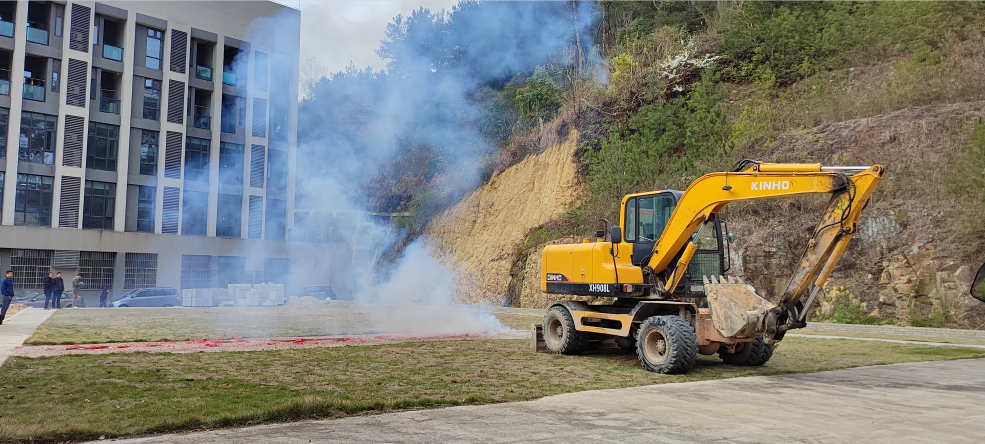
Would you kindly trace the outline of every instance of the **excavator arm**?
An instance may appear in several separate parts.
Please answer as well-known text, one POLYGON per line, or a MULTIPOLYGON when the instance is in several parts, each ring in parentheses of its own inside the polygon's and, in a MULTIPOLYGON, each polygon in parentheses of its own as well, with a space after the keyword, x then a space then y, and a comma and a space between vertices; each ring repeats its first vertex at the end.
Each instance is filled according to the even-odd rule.
POLYGON ((821 219, 813 231, 805 250, 778 305, 786 314, 778 313, 782 325, 777 326, 775 333, 781 337, 786 330, 803 326, 803 318, 818 289, 823 286, 857 228, 857 223, 861 212, 881 178, 884 170, 880 165, 864 167, 826 167, 819 164, 782 164, 752 163, 743 171, 711 173, 702 177, 690 185, 681 197, 660 238, 655 244, 647 265, 657 274, 669 271, 666 281, 658 291, 669 294, 679 284, 685 273, 695 249, 699 230, 713 221, 727 203, 810 194, 825 193, 833 194, 821 219), (813 289, 807 304, 800 302, 809 289, 813 289), (683 252, 674 264, 674 259, 683 248, 683 252))

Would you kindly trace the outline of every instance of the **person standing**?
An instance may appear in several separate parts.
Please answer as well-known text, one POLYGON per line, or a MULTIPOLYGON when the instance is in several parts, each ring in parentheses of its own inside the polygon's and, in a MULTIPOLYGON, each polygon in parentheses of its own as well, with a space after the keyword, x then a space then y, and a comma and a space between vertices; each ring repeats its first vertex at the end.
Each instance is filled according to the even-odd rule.
POLYGON ((51 305, 54 309, 54 303, 51 299, 54 289, 54 277, 53 273, 49 272, 47 276, 43 280, 43 289, 45 296, 45 302, 44 309, 47 310, 49 309, 49 301, 53 302, 51 305))
POLYGON ((2 324, 10 304, 14 297, 13 271, 9 270, 6 272, 6 276, 0 283, 0 295, 2 295, 2 303, 0 303, 0 326, 2 324))
POLYGON ((82 280, 82 274, 78 273, 72 282, 73 308, 79 308, 79 305, 82 300, 80 293, 83 281, 82 280))
POLYGON ((101 293, 99 299, 100 299, 100 303, 99 307, 102 308, 106 308, 108 307, 107 303, 108 295, 109 288, 104 288, 101 293))
POLYGON ((55 277, 53 281, 53 295, 52 308, 61 309, 60 303, 61 297, 65 289, 63 280, 61 272, 57 272, 55 277))

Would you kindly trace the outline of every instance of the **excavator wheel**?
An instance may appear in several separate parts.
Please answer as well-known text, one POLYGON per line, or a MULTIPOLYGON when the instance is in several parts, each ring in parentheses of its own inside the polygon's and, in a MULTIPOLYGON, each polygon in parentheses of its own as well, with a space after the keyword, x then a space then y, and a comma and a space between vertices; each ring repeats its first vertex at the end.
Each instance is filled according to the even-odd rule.
POLYGON ((567 309, 561 306, 554 306, 549 309, 546 314, 543 323, 543 333, 544 341, 549 351, 553 353, 570 355, 579 354, 587 348, 589 337, 588 333, 583 333, 576 330, 574 321, 571 315, 567 309))
POLYGON ((645 320, 639 328, 637 336, 637 353, 643 368, 649 371, 665 374, 689 372, 694 366, 697 358, 697 336, 692 326, 682 318, 677 316, 653 316, 645 320))
POLYGON ((722 347, 719 351, 719 356, 725 363, 734 365, 747 366, 761 366, 770 360, 774 350, 772 346, 767 344, 761 335, 751 342, 742 343, 742 348, 733 353, 728 352, 726 348, 722 347))

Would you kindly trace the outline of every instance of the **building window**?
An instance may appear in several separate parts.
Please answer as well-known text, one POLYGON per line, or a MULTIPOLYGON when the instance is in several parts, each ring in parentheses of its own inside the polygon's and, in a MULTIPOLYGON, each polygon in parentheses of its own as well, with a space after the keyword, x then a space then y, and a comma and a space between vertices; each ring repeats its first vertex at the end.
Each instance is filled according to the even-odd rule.
POLYGON ((155 121, 159 120, 160 110, 161 81, 152 79, 145 79, 143 109, 142 118, 155 121))
POLYGON ((4 182, 5 176, 5 172, 1 171, 0 172, 0 217, 2 217, 3 197, 4 182))
POLYGON ((58 37, 63 37, 64 21, 64 12, 65 6, 60 4, 54 4, 55 12, 55 20, 54 35, 58 37))
POLYGON ((158 30, 149 28, 147 29, 146 48, 146 67, 149 68, 158 70, 162 69, 163 45, 163 32, 158 30))
POLYGON ((185 190, 183 194, 182 217, 182 235, 195 235, 206 236, 207 230, 208 192, 203 192, 191 191, 185 190))
POLYGON ((53 259, 53 250, 16 249, 10 250, 10 268, 14 273, 14 287, 17 289, 43 289, 43 280, 52 269, 53 259))
POLYGON ((86 168, 109 171, 116 171, 117 167, 117 156, 119 141, 119 126, 90 122, 88 138, 88 145, 86 163, 86 168))
POLYGON ((57 130, 57 116, 22 111, 19 147, 19 160, 27 162, 54 165, 57 130))
POLYGON ((288 107, 284 105, 271 104, 270 131, 270 138, 274 141, 287 141, 288 137, 288 107))
POLYGON ((280 190, 286 190, 287 184, 288 153, 282 150, 268 149, 268 172, 267 182, 268 188, 280 190))
POLYGON ((15 197, 15 216, 14 225, 31 226, 51 226, 51 219, 53 188, 53 177, 22 174, 17 174, 17 181, 15 197))
POLYGON ((143 175, 156 175, 158 154, 158 133, 152 131, 142 130, 141 139, 140 164, 139 174, 143 175))
POLYGON ((9 108, 0 108, 0 159, 6 159, 7 141, 7 135, 9 116, 9 108))
POLYGON ((156 279, 158 255, 155 253, 125 253, 125 272, 124 289, 130 289, 156 287, 156 279))
POLYGON ((209 154, 210 140, 190 137, 187 137, 185 151, 185 179, 187 180, 208 182, 209 178, 209 154))
POLYGON ((156 187, 150 186, 138 186, 137 216, 137 226, 136 230, 139 232, 154 233, 155 229, 155 213, 156 187))
POLYGON ((265 239, 270 240, 284 240, 286 236, 286 201, 278 199, 271 199, 267 198, 265 239))
POLYGON ((264 263, 264 269, 263 280, 266 282, 286 284, 289 271, 289 258, 265 258, 264 263))
POLYGON ((242 145, 224 142, 220 142, 220 148, 219 183, 243 186, 244 156, 245 147, 242 145))
POLYGON ((218 194, 217 213, 216 237, 226 237, 237 238, 241 237, 242 199, 241 195, 218 194))
POLYGON ((245 283, 245 257, 233 256, 218 256, 218 288, 226 288, 231 284, 236 284, 245 283))
POLYGON ((61 60, 57 59, 53 59, 52 62, 51 85, 51 92, 55 93, 59 93, 60 83, 60 78, 61 60))
POLYGON ((112 288, 113 286, 116 253, 112 252, 94 252, 80 251, 79 271, 82 275, 83 289, 92 290, 98 290, 112 288))
POLYGON ((96 181, 85 181, 83 213, 83 229, 113 230, 114 226, 113 222, 115 210, 116 184, 96 181))
POLYGON ((254 77, 255 81, 255 87, 261 91, 267 91, 268 75, 268 54, 261 52, 255 52, 255 73, 254 77))
POLYGON ((181 289, 196 288, 210 288, 214 287, 215 275, 212 265, 212 257, 207 255, 182 255, 181 281, 180 283, 181 289))

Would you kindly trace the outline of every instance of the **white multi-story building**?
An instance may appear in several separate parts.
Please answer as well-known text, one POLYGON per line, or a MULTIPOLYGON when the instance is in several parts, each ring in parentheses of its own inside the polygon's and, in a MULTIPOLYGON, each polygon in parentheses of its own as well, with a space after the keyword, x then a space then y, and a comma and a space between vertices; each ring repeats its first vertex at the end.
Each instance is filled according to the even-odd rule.
POLYGON ((36 290, 49 270, 64 272, 66 283, 79 269, 89 290, 112 287, 116 296, 131 288, 161 286, 186 288, 221 287, 228 283, 285 282, 289 273, 304 268, 302 284, 332 284, 342 296, 349 292, 346 264, 352 257, 339 246, 287 243, 293 220, 300 12, 272 2, 173 2, 161 1, 95 2, 21 1, 0 4, 0 269, 14 269, 17 288, 36 290), (310 260, 328 257, 334 263, 308 268, 310 260), (327 269, 343 270, 330 277, 327 269))

